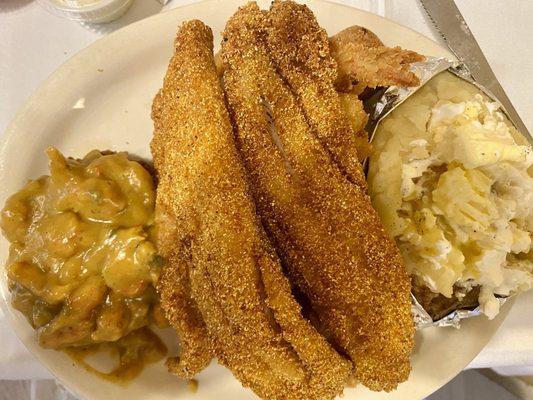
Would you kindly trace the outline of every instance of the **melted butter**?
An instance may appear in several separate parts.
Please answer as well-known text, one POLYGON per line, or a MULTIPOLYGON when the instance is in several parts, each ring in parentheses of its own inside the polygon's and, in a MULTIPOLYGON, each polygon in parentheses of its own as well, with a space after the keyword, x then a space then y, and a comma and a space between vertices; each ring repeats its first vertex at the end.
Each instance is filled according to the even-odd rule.
POLYGON ((40 345, 47 348, 66 349, 72 355, 99 350, 103 347, 114 348, 120 355, 122 370, 113 372, 114 379, 136 376, 142 362, 162 357, 155 357, 164 347, 154 334, 143 328, 154 322, 161 326, 166 323, 160 309, 154 286, 159 276, 162 260, 157 254, 152 238, 155 189, 151 175, 140 163, 130 160, 122 153, 104 155, 97 151, 90 152, 81 160, 66 159, 58 150, 51 148, 47 152, 50 162, 50 175, 31 181, 21 190, 7 200, 1 215, 1 226, 4 234, 11 243, 10 254, 6 267, 13 306, 24 314, 37 331, 40 345), (133 362, 125 362, 122 355, 133 362))

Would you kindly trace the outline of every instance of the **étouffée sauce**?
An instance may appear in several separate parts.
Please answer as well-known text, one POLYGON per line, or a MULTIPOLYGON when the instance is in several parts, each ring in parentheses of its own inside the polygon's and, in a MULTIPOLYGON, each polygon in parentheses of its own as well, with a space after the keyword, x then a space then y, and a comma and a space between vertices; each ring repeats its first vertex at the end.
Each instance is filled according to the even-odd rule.
POLYGON ((157 253, 152 239, 155 190, 152 176, 140 163, 129 160, 125 153, 103 154, 97 151, 90 152, 81 160, 67 159, 57 150, 52 148, 46 151, 50 161, 50 175, 33 180, 7 200, 1 215, 1 226, 4 234, 11 243, 9 259, 6 266, 13 306, 24 314, 37 331, 39 344, 45 348, 64 349, 78 361, 83 361, 84 354, 104 348, 116 351, 119 357, 119 366, 110 373, 98 375, 115 380, 133 378, 146 362, 156 361, 165 355, 166 349, 157 336, 146 327, 153 322, 161 326, 166 324, 154 289, 162 264, 162 259, 157 253))

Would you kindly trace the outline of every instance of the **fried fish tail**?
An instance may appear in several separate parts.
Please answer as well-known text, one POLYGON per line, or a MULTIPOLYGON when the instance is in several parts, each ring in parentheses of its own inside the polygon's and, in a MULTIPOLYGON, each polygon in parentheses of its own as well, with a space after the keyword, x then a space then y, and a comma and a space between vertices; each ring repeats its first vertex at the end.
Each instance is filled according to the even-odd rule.
MULTIPOLYGON (((161 283, 158 288, 164 307, 165 315, 169 317, 171 326, 177 331, 180 339, 180 356, 168 358, 166 364, 170 372, 184 379, 190 379, 203 370, 210 362, 212 358, 212 350, 205 329, 205 325, 201 315, 190 296, 188 277, 185 277, 186 268, 175 268, 171 267, 165 269, 161 278, 161 283), (187 287, 180 290, 176 290, 177 285, 183 285, 187 287), (181 270, 185 273, 178 277, 181 270)), ((177 263, 182 263, 183 261, 170 258, 168 262, 172 264, 177 263)))

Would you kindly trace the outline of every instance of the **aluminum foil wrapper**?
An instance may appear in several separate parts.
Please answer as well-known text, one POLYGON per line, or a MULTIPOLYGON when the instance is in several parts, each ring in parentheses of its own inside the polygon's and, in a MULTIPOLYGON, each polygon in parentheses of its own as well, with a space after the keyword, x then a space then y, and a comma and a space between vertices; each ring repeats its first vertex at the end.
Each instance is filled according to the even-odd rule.
MULTIPOLYGON (((446 70, 474 85, 484 93, 492 100, 500 104, 500 109, 508 116, 504 108, 492 93, 475 81, 464 64, 444 58, 427 57, 425 61, 414 63, 411 70, 420 78, 420 85, 416 87, 409 87, 409 88, 393 86, 389 87, 379 95, 379 98, 373 100, 375 103, 371 105, 373 109, 367 129, 370 133, 369 141, 372 141, 380 121, 437 74, 446 70)), ((478 316, 482 314, 481 310, 479 306, 473 309, 457 309, 442 318, 434 321, 429 314, 419 303, 412 293, 412 313, 417 329, 421 329, 432 326, 445 327, 452 327, 459 328, 462 319, 478 316)), ((506 302, 507 298, 502 297, 498 299, 501 305, 506 302)))
MULTIPOLYGON (((417 329, 421 329, 433 326, 442 327, 449 327, 460 328, 460 320, 477 316, 482 315, 481 307, 477 307, 473 309, 458 309, 453 311, 439 320, 434 320, 419 303, 414 295, 411 293, 411 308, 414 321, 417 329)), ((500 303, 500 307, 504 304, 509 297, 501 297, 497 299, 500 303)))

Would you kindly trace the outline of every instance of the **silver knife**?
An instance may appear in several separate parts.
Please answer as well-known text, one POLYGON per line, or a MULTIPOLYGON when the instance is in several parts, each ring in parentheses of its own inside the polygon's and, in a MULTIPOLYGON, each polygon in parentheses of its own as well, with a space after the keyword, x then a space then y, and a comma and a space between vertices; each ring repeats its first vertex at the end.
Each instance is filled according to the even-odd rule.
POLYGON ((448 46, 458 59, 466 65, 474 79, 490 91, 500 102, 503 106, 511 120, 522 134, 527 137, 530 142, 533 140, 531 136, 493 72, 482 51, 456 5, 453 0, 419 0, 429 17, 432 21, 448 46))

